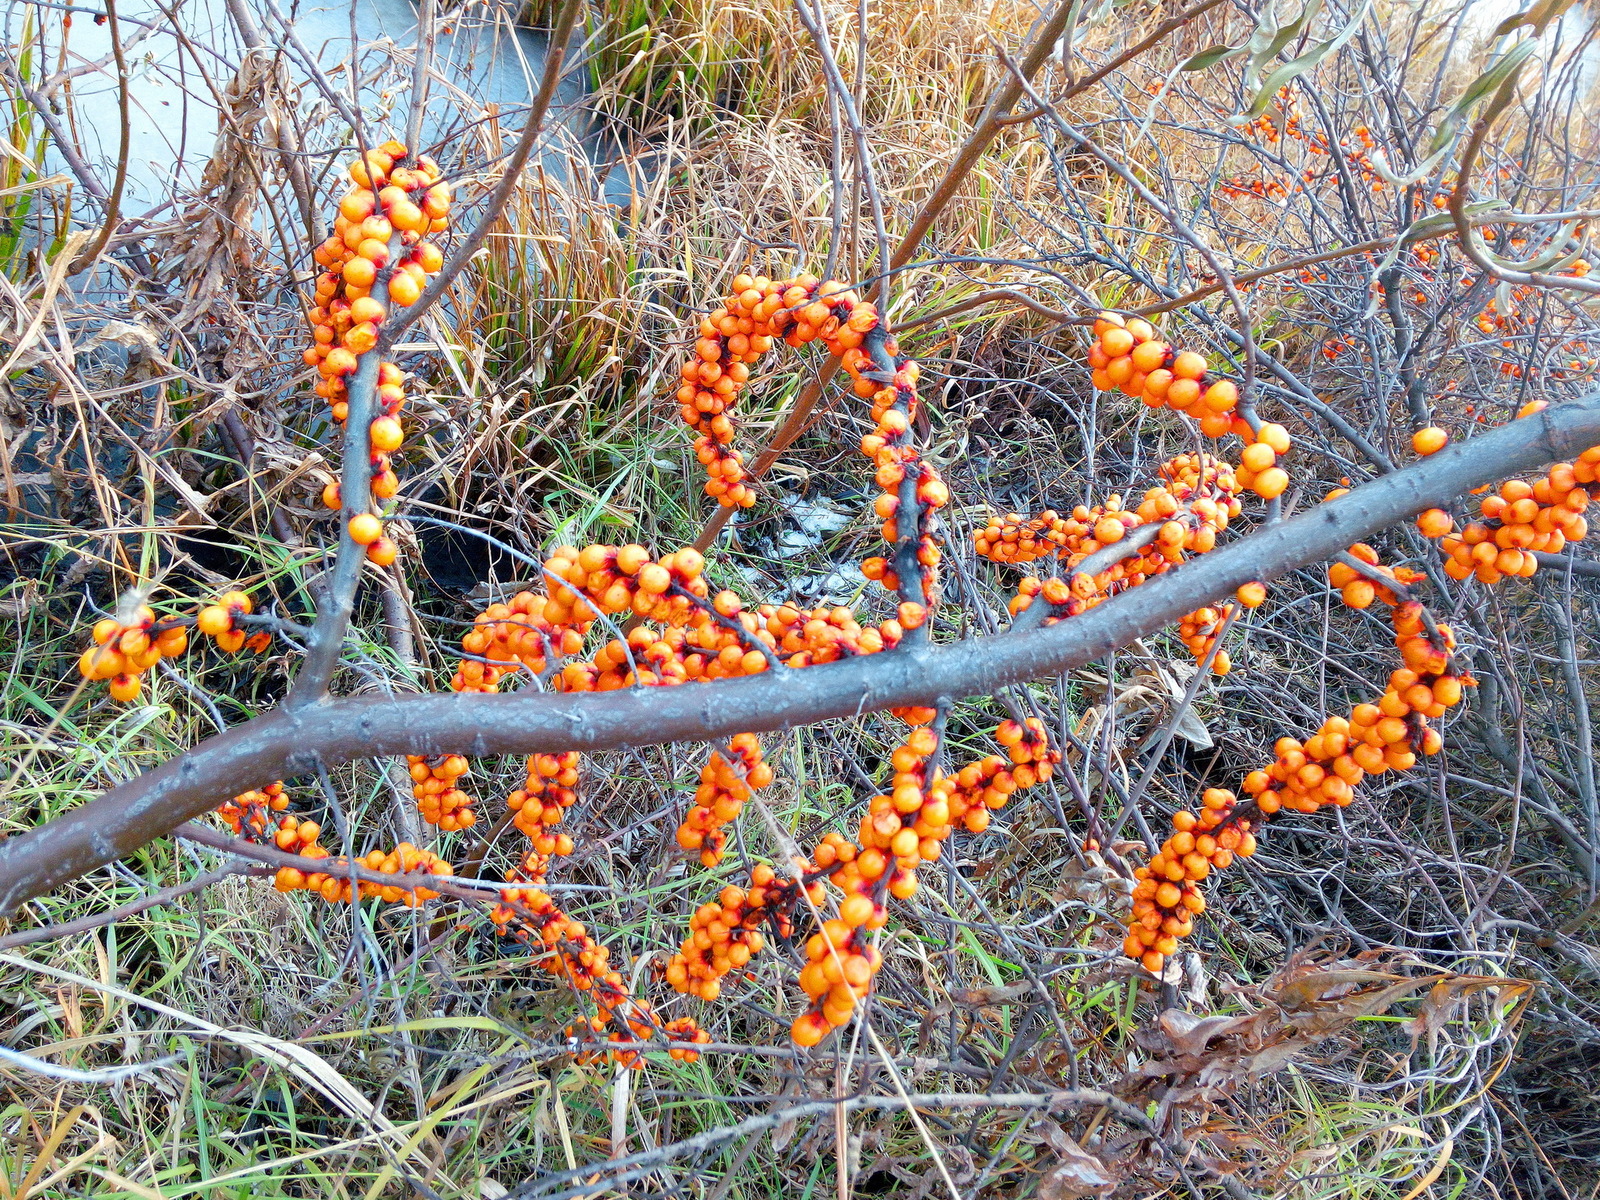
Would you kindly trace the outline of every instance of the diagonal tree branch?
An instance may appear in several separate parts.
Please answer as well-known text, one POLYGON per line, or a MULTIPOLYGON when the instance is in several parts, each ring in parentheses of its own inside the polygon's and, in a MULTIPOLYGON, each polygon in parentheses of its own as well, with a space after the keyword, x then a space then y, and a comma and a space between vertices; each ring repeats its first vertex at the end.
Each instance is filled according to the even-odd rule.
POLYGON ((551 30, 540 88, 533 101, 518 142, 504 164, 501 176, 475 226, 458 244, 440 271, 411 306, 386 323, 380 333, 377 352, 381 353, 393 345, 402 333, 416 323, 437 301, 451 285, 487 238, 491 228, 500 218, 512 194, 521 181, 522 172, 538 141, 562 75, 566 53, 579 16, 585 7, 580 0, 564 0, 551 30))
POLYGON ((1473 488, 1600 445, 1600 392, 1578 402, 1560 405, 1454 446, 1175 569, 1085 614, 1051 627, 939 646, 916 646, 775 675, 771 673, 711 685, 579 694, 448 694, 340 699, 308 709, 281 708, 229 731, 33 831, 0 843, 0 914, 110 860, 126 855, 224 800, 261 783, 352 760, 385 755, 458 753, 477 756, 641 746, 773 730, 903 706, 931 705, 1080 667, 1253 580, 1267 581, 1332 556, 1351 544, 1428 508, 1446 505, 1473 488))

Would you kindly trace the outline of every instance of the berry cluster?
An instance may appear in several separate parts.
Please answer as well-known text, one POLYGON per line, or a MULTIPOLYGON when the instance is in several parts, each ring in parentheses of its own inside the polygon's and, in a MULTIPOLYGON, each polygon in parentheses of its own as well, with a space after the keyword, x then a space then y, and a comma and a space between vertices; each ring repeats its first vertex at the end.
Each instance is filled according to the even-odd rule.
POLYGON ((1022 724, 1012 721, 1003 722, 996 731, 996 739, 1007 752, 1005 756, 990 755, 957 771, 947 791, 936 781, 935 790, 944 794, 950 806, 951 823, 960 821, 969 832, 982 833, 988 828, 991 812, 1003 808, 1017 791, 1029 789, 1050 778, 1061 755, 1050 747, 1039 718, 1029 718, 1022 724))
POLYGON ((550 856, 569 856, 575 847, 569 834, 550 832, 563 820, 566 810, 576 803, 580 756, 575 751, 556 754, 541 753, 528 756, 524 788, 512 793, 508 799, 508 808, 514 813, 514 825, 532 841, 532 864, 524 866, 538 879, 542 879, 547 870, 550 856))
POLYGON ((859 825, 859 848, 834 833, 812 853, 816 871, 827 874, 844 895, 837 918, 827 920, 806 945, 807 963, 798 980, 813 1006, 791 1025, 794 1042, 809 1047, 849 1020, 857 1002, 867 994, 882 959, 865 934, 886 924, 885 896, 908 899, 918 891, 917 866, 939 859, 942 845, 959 820, 975 832, 987 827, 989 810, 1002 807, 1015 791, 1049 778, 1060 755, 1049 747, 1041 721, 1030 717, 1025 725, 1006 720, 997 730, 996 739, 1007 749, 1012 765, 995 756, 949 777, 930 766, 940 748, 940 737, 929 727, 915 727, 891 756, 893 775, 889 794, 873 797, 859 825))
POLYGON ((1230 820, 1237 800, 1232 792, 1210 788, 1203 794, 1200 814, 1180 810, 1173 818, 1174 832, 1147 865, 1135 869, 1132 914, 1123 951, 1153 973, 1161 971, 1166 957, 1176 952, 1178 939, 1191 933, 1193 917, 1205 911, 1205 900, 1195 885, 1206 878, 1212 869, 1223 869, 1232 864, 1234 854, 1252 855, 1256 844, 1246 819, 1230 820))
MULTIPOLYGON (((797 899, 799 884, 778 881, 772 867, 759 863, 751 871, 751 887, 747 890, 730 885, 722 890, 716 903, 702 904, 690 918, 688 935, 665 969, 665 979, 677 992, 695 995, 705 1001, 714 1001, 720 996, 722 978, 730 972, 743 969, 766 945, 760 926, 771 923, 780 937, 792 937, 793 926, 790 914, 797 899)), ((823 899, 821 884, 814 885, 818 903, 823 899)))
POLYGON ((1268 500, 1281 495, 1290 480, 1276 460, 1289 451, 1292 442, 1282 426, 1259 422, 1237 411, 1240 399, 1237 385, 1210 372, 1205 357, 1191 351, 1179 351, 1159 339, 1149 322, 1104 311, 1093 325, 1097 340, 1088 355, 1094 385, 1102 390, 1119 390, 1153 408, 1167 407, 1195 418, 1203 435, 1216 439, 1233 432, 1246 444, 1237 473, 1240 485, 1268 500))
POLYGON ((493 603, 475 617, 474 628, 461 640, 464 657, 450 683, 454 691, 495 692, 506 671, 515 671, 519 665, 537 677, 545 674, 551 658, 578 653, 583 648, 583 635, 591 622, 583 619, 572 625, 556 625, 546 615, 549 597, 525 591, 514 596, 508 603, 493 603))
POLYGON ((109 693, 114 700, 128 702, 137 698, 141 687, 140 676, 159 662, 162 657, 179 655, 187 646, 187 629, 185 624, 161 628, 153 611, 147 606, 140 605, 127 623, 109 618, 98 621, 92 629, 93 645, 83 651, 78 662, 79 672, 85 680, 110 680, 109 693))
MULTIPOLYGON (((315 283, 314 306, 308 314, 314 338, 303 359, 322 375, 315 391, 329 402, 333 419, 342 425, 349 413, 348 386, 362 356, 375 348, 391 305, 406 308, 416 303, 431 277, 443 268, 443 252, 426 236, 447 230, 451 195, 437 163, 425 155, 412 156, 404 145, 391 139, 350 166, 353 187, 341 200, 333 234, 316 248, 312 257, 323 270, 315 283)), ((373 497, 382 502, 393 497, 399 488, 389 457, 402 446, 403 375, 396 364, 385 361, 378 366, 374 412, 369 429, 373 497)), ((364 511, 351 513, 346 527, 353 542, 365 546, 368 559, 383 567, 393 562, 398 552, 394 542, 384 534, 380 517, 364 511)), ((323 491, 324 504, 335 511, 344 507, 338 483, 329 483, 323 491)))
POLYGON ((1351 608, 1366 609, 1376 600, 1391 607, 1398 603, 1397 594, 1425 577, 1422 573, 1408 568, 1390 568, 1380 563, 1378 553, 1369 545, 1358 543, 1349 547, 1348 554, 1363 565, 1361 569, 1344 562, 1332 564, 1329 569, 1329 583, 1339 590, 1342 603, 1351 608))
MULTIPOLYGON (((1450 653, 1455 641, 1448 627, 1431 621, 1421 604, 1402 595, 1410 572, 1380 569, 1370 548, 1358 544, 1351 553, 1394 587, 1360 577, 1371 589, 1358 595, 1363 607, 1376 599, 1389 605, 1403 666, 1392 673, 1385 694, 1375 703, 1356 704, 1348 718, 1331 717, 1304 743, 1286 735, 1275 744, 1276 761, 1247 775, 1242 786, 1253 802, 1239 806, 1232 791, 1207 789, 1200 815, 1180 811, 1174 818, 1174 833, 1149 864, 1135 871, 1134 906, 1123 951, 1157 973, 1205 906, 1197 886, 1213 870, 1230 866, 1234 856, 1254 853, 1253 816, 1269 817, 1283 809, 1311 814, 1328 805, 1347 807, 1365 776, 1414 767, 1420 755, 1435 755, 1442 747, 1442 735, 1428 724, 1459 703, 1471 677, 1451 670, 1450 653)), ((1331 570, 1336 587, 1345 572, 1360 574, 1344 563, 1331 570)))
POLYGON ((264 630, 249 634, 239 626, 239 619, 252 613, 252 600, 243 592, 229 591, 194 615, 158 619, 151 608, 140 604, 127 619, 103 618, 92 629, 92 645, 83 651, 78 662, 79 673, 87 680, 108 680, 111 698, 125 703, 137 699, 141 689, 141 676, 164 658, 182 654, 188 645, 188 630, 191 625, 216 642, 218 648, 231 653, 247 646, 259 654, 270 644, 271 634, 264 630))
POLYGON ((419 812, 424 821, 447 832, 471 827, 476 821, 472 797, 456 786, 456 781, 468 771, 468 762, 461 755, 440 755, 436 756, 408 756, 409 771, 419 812))
MULTIPOLYGON (((877 325, 877 310, 838 283, 803 274, 785 282, 742 274, 734 278, 732 294, 700 322, 693 355, 682 366, 677 396, 683 421, 697 433, 695 452, 710 476, 704 490, 725 507, 749 507, 756 497, 747 482, 741 453, 731 448, 735 430, 731 418, 739 393, 749 380, 749 367, 781 337, 796 347, 821 338, 836 357, 861 346, 865 334, 877 325)), ((861 379, 859 360, 843 363, 857 379, 861 379)))
POLYGON ((289 803, 282 782, 273 782, 258 790, 247 791, 224 803, 216 811, 236 835, 252 841, 264 838, 271 829, 275 834, 279 819, 272 814, 285 812, 289 803))
POLYGON ((693 356, 682 366, 677 396, 683 421, 696 431, 695 453, 709 475, 705 490, 722 505, 747 507, 755 502, 740 452, 734 449, 733 409, 749 378, 749 367, 781 337, 794 348, 820 340, 849 374, 855 394, 872 400, 873 430, 862 438, 861 451, 875 463, 877 484, 884 490, 875 507, 886 541, 896 549, 891 559, 870 557, 861 568, 868 576, 902 592, 901 625, 908 630, 923 625, 934 596, 934 573, 939 559, 937 509, 948 503, 948 489, 911 443, 909 431, 916 414, 918 366, 901 357, 875 306, 839 282, 803 275, 784 281, 739 274, 730 296, 701 322, 693 356), (914 591, 901 583, 919 575, 920 587, 914 591), (915 520, 902 519, 915 507, 915 520))
MULTIPOLYGON (((659 1032, 675 1041, 709 1042, 693 1021, 685 1017, 663 1025, 648 1004, 631 996, 620 973, 611 968, 609 950, 589 936, 584 925, 562 911, 546 892, 537 887, 524 885, 502 888, 500 901, 489 917, 501 933, 542 949, 534 961, 544 970, 590 998, 598 1012, 592 1017, 568 1027, 567 1036, 582 1045, 647 1041, 659 1032)), ((632 1048, 607 1051, 612 1060, 631 1068, 643 1067, 643 1056, 632 1048)), ((691 1061, 696 1052, 674 1050, 672 1057, 691 1061)), ((581 1053, 578 1061, 591 1061, 593 1051, 581 1053)))
MULTIPOLYGON (((419 884, 405 887, 359 880, 353 886, 344 859, 332 859, 328 851, 317 842, 322 827, 309 820, 295 821, 292 817, 283 822, 274 839, 278 848, 310 858, 328 860, 328 870, 308 873, 293 867, 283 867, 275 874, 274 887, 281 892, 304 890, 315 892, 330 903, 348 903, 357 896, 362 899, 375 898, 416 908, 426 900, 438 897, 440 893, 419 884)), ((372 871, 390 874, 417 874, 421 876, 447 876, 453 874, 453 866, 430 851, 402 841, 390 852, 375 850, 354 860, 357 865, 372 871)))
POLYGON ((732 738, 728 745, 729 757, 715 750, 702 770, 693 805, 676 833, 677 845, 686 850, 697 850, 703 867, 713 868, 721 861, 726 840, 723 827, 736 819, 752 792, 770 785, 773 775, 772 768, 763 761, 760 744, 753 733, 741 733, 732 738))
POLYGON ((1600 454, 1600 446, 1584 452, 1577 462, 1551 465, 1546 475, 1534 481, 1511 479, 1479 502, 1481 520, 1470 522, 1456 534, 1450 515, 1436 508, 1418 517, 1418 528, 1427 536, 1439 539, 1446 573, 1458 581, 1473 577, 1485 584, 1493 584, 1508 576, 1531 577, 1539 566, 1533 552, 1555 553, 1588 535, 1588 524, 1584 514, 1592 500, 1600 497, 1600 487, 1595 480, 1600 454))
POLYGON ((1236 473, 1230 465, 1207 455, 1185 455, 1161 465, 1162 486, 1149 489, 1136 509, 1127 509, 1120 496, 1110 496, 1104 505, 1076 507, 1067 519, 1049 510, 1029 522, 1015 514, 991 519, 975 538, 975 550, 995 562, 1029 562, 1054 552, 1060 560, 1057 575, 1050 578, 1024 577, 1009 609, 1018 615, 1041 594, 1050 608, 1050 620, 1073 616, 1184 561, 1187 555, 1211 551, 1218 535, 1241 510, 1236 473))
MULTIPOLYGON (((1184 616, 1180 621, 1178 635, 1198 663, 1203 663, 1212 650, 1223 626, 1237 611, 1231 603, 1218 606, 1204 606, 1184 616)), ((1217 650, 1211 661, 1211 671, 1218 676, 1226 676, 1232 669, 1231 657, 1226 650, 1217 650)))

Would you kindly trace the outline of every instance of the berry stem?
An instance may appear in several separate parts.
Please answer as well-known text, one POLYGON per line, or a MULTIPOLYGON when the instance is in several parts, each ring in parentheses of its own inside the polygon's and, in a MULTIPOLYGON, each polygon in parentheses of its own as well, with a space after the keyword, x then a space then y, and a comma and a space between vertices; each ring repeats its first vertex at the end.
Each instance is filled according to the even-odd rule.
MULTIPOLYGON (((382 354, 377 346, 360 355, 356 371, 350 376, 346 391, 347 415, 344 424, 340 494, 342 506, 339 547, 336 560, 308 642, 305 660, 284 703, 286 708, 300 708, 326 699, 343 647, 367 546, 352 539, 350 524, 355 516, 369 514, 372 505, 369 431, 375 412, 375 400, 382 354)), ((371 287, 371 297, 382 305, 388 301, 389 268, 379 272, 371 287)), ((393 232, 388 242, 391 261, 404 251, 400 231, 393 232)))

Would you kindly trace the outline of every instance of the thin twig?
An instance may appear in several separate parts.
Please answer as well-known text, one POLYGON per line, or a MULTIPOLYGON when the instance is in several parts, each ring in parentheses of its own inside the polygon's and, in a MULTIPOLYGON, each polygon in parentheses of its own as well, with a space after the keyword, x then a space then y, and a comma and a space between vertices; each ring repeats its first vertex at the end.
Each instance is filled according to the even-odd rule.
POLYGON ((436 303, 472 259, 487 238, 491 229, 500 219, 512 195, 521 182, 522 171, 537 143, 561 78, 567 49, 583 6, 583 0, 563 0, 550 36, 541 85, 531 104, 521 137, 502 169, 502 174, 476 225, 458 244, 445 264, 416 301, 394 320, 386 323, 380 334, 377 348, 380 353, 390 347, 436 303))

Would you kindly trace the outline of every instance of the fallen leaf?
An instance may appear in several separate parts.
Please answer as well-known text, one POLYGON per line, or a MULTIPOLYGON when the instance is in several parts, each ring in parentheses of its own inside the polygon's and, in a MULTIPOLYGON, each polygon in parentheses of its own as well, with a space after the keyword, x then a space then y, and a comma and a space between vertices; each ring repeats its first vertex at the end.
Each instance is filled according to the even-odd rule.
POLYGON ((1102 1160, 1086 1151, 1055 1122, 1044 1120, 1036 1130, 1055 1155, 1056 1162, 1044 1170, 1036 1195, 1042 1200, 1079 1200, 1084 1197, 1103 1197, 1115 1189, 1119 1181, 1102 1160))

